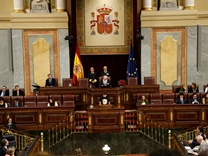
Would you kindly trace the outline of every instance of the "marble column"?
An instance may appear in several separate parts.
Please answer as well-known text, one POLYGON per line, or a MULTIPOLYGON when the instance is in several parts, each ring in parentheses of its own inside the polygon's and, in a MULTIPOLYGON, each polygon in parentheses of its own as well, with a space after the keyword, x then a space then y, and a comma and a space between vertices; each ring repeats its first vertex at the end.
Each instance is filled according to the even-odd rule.
POLYGON ((185 0, 185 9, 188 9, 186 10, 191 9, 195 9, 195 0, 185 0))
POLYGON ((16 13, 20 13, 24 12, 24 7, 23 0, 13 0, 14 4, 14 12, 16 13))
POLYGON ((66 6, 66 1, 64 0, 56 0, 56 12, 65 12, 66 6))
POLYGON ((143 6, 144 10, 152 10, 152 0, 143 0, 143 6))

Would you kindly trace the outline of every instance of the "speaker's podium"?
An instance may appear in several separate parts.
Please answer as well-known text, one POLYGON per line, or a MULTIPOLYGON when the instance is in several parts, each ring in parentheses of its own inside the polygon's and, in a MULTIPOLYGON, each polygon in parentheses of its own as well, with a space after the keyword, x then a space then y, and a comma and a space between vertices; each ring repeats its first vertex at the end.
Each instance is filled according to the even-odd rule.
POLYGON ((92 108, 90 106, 88 109, 88 132, 124 132, 125 128, 124 127, 124 107, 119 105, 114 106, 112 105, 102 105, 100 106, 98 105, 92 108))

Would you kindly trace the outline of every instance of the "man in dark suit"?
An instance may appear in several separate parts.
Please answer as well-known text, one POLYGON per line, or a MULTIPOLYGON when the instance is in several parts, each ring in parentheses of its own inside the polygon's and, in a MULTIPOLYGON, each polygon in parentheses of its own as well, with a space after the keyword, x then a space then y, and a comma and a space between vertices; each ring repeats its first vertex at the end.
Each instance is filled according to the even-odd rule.
POLYGON ((17 86, 16 84, 15 89, 13 92, 12 96, 24 96, 24 92, 21 90, 20 89, 18 85, 17 86))
POLYGON ((90 73, 88 73, 89 83, 91 87, 97 87, 97 74, 98 73, 94 72, 94 67, 91 67, 90 69, 90 73))
POLYGON ((15 100, 12 105, 12 107, 22 107, 22 102, 19 101, 19 98, 15 98, 15 100))
POLYGON ((52 79, 52 74, 48 74, 48 79, 46 79, 45 87, 52 87, 56 86, 56 82, 57 83, 55 79, 53 77, 52 79))
POLYGON ((0 90, 0 96, 9 96, 9 91, 8 91, 6 86, 2 86, 2 90, 0 90))
POLYGON ((111 72, 107 70, 107 66, 105 66, 104 65, 103 70, 100 74, 102 76, 107 75, 109 78, 111 76, 111 72))
POLYGON ((9 144, 8 140, 6 139, 2 139, 1 142, 1 151, 3 156, 7 155, 6 154, 6 151, 9 144))
POLYGON ((177 99, 176 103, 179 104, 187 104, 188 103, 186 99, 184 97, 183 93, 180 93, 177 99))
MULTIPOLYGON (((189 146, 193 149, 195 146, 199 146, 201 144, 199 143, 198 143, 196 138, 192 140, 189 140, 188 142, 189 146)), ((199 126, 198 126, 196 130, 197 135, 202 135, 200 136, 204 137, 204 131, 203 127, 199 126)), ((204 138, 203 137, 203 139, 204 139, 204 138)))
POLYGON ((190 104, 201 104, 202 103, 200 99, 200 97, 199 99, 197 93, 193 93, 193 94, 189 101, 190 104))
POLYGON ((100 87, 102 88, 106 88, 110 87, 111 83, 110 85, 110 80, 109 80, 107 75, 104 75, 102 80, 100 82, 100 87))

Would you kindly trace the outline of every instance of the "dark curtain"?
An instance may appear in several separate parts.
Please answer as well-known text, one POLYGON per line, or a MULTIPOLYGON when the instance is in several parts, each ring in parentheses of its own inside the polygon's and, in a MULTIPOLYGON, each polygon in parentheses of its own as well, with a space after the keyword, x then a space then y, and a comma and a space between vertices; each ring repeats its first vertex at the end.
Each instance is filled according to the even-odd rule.
POLYGON ((103 72, 103 66, 107 66, 109 71, 111 72, 111 82, 113 87, 116 87, 117 85, 118 80, 122 79, 126 79, 126 72, 128 57, 128 55, 82 55, 81 58, 84 69, 85 75, 85 77, 88 77, 88 72, 89 74, 90 67, 94 67, 96 73, 97 72, 99 75, 102 70, 103 72))

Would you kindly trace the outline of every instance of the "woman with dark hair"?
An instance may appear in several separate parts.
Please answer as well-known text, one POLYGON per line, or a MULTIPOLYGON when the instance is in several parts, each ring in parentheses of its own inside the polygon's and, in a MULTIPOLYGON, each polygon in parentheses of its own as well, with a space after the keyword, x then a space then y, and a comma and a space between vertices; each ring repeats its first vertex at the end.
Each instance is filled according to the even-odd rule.
POLYGON ((0 107, 8 107, 8 105, 5 101, 3 97, 0 97, 0 107))
POLYGON ((199 91, 197 86, 196 83, 192 82, 194 83, 192 83, 190 88, 188 88, 188 93, 198 93, 199 91))
POLYGON ((49 98, 48 105, 46 106, 58 106, 58 103, 53 99, 55 98, 49 98))
POLYGON ((7 121, 7 124, 5 125, 6 129, 11 129, 15 130, 16 129, 16 125, 13 123, 11 118, 10 117, 7 121))
POLYGON ((149 102, 145 95, 143 95, 142 94, 141 99, 140 98, 137 102, 138 105, 145 105, 149 104, 149 102))

